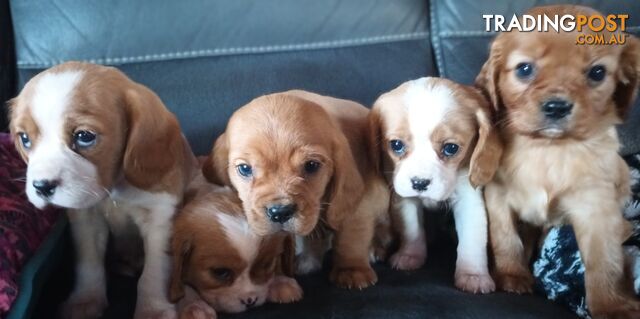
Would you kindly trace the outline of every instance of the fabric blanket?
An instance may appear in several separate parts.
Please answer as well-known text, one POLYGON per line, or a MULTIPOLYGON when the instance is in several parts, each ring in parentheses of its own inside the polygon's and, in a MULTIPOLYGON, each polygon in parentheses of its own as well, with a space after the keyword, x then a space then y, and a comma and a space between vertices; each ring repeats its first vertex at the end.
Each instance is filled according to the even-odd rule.
POLYGON ((26 171, 25 164, 18 154, 8 134, 0 133, 0 318, 4 318, 8 312, 19 291, 18 281, 21 268, 40 245, 57 219, 61 211, 54 209, 38 210, 27 201, 24 182, 26 171))
MULTIPOLYGON (((571 226, 552 227, 545 239, 539 257, 534 263, 534 275, 536 279, 537 288, 543 292, 550 299, 565 305, 582 318, 591 318, 586 305, 584 281, 584 266, 581 259, 576 239, 571 226)), ((625 158, 630 168, 632 196, 625 208, 623 213, 625 217, 631 221, 635 229, 634 235, 629 238, 625 243, 627 251, 636 261, 634 269, 634 286, 637 294, 640 290, 640 153, 625 158)))

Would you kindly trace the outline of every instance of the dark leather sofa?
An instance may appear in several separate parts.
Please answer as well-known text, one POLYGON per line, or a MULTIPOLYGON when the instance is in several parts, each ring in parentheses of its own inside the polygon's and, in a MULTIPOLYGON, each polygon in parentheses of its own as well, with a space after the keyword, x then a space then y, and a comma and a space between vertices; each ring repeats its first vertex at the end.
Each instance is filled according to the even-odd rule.
MULTIPOLYGON (((196 154, 206 154, 232 112, 255 97, 267 93, 297 88, 358 101, 368 106, 382 93, 407 80, 429 75, 446 77, 470 84, 487 57, 489 42, 495 34, 485 32, 482 14, 518 14, 533 6, 564 2, 586 4, 606 13, 629 13, 628 32, 640 34, 640 2, 636 0, 537 1, 417 0, 330 0, 218 1, 204 0, 162 1, 140 0, 81 1, 67 0, 1 0, 0 5, 0 99, 9 99, 34 75, 46 68, 68 60, 79 60, 117 66, 135 80, 152 88, 177 116, 196 154)), ((446 238, 437 238, 431 243, 427 264, 423 269, 409 273, 393 271, 387 265, 376 265, 380 280, 375 287, 361 291, 349 291, 331 287, 325 273, 298 278, 305 291, 304 301, 290 305, 267 305, 232 318, 572 318, 572 313, 538 295, 519 296, 502 293, 480 296, 463 293, 452 287, 456 244, 446 238)), ((56 239, 63 253, 51 254, 51 261, 41 266, 51 269, 40 290, 39 299, 32 301, 35 317, 49 318, 71 283, 68 238, 63 235, 56 239)), ((134 302, 135 281, 115 276, 110 283, 111 305, 105 317, 125 318, 130 316, 134 302)), ((620 130, 624 154, 640 151, 640 106, 635 109, 620 130)), ((6 114, 1 114, 0 119, 6 126, 6 114)))

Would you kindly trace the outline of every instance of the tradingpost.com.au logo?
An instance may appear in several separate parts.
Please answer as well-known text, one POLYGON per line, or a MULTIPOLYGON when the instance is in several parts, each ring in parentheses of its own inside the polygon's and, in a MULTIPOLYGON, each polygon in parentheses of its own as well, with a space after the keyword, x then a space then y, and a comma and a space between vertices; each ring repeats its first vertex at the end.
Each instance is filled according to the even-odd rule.
POLYGON ((583 45, 609 45, 624 44, 626 41, 627 34, 623 33, 626 29, 626 24, 629 14, 589 15, 555 15, 549 16, 545 14, 541 15, 522 15, 520 20, 517 15, 513 15, 508 23, 503 15, 497 15, 485 14, 482 16, 485 21, 485 32, 509 32, 515 30, 522 32, 560 32, 560 30, 567 32, 576 31, 580 32, 585 28, 596 33, 578 33, 576 37, 576 44, 583 45), (605 30, 611 32, 609 35, 600 32, 605 30))

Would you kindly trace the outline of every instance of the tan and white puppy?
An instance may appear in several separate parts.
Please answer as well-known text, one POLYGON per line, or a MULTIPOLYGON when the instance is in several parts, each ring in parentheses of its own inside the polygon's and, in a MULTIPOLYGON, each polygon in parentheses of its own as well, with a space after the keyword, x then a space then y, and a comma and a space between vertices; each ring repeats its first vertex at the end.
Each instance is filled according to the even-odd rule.
POLYGON ((400 249, 389 259, 394 268, 407 270, 419 268, 424 263, 427 253, 423 220, 423 206, 437 208, 441 202, 447 202, 452 206, 458 238, 457 259, 455 283, 458 288, 475 293, 487 293, 494 290, 494 283, 488 271, 487 258, 487 218, 481 189, 477 186, 487 183, 492 177, 500 158, 501 146, 498 138, 492 129, 488 103, 478 90, 440 78, 421 78, 403 84, 391 91, 382 95, 374 104, 370 117, 373 126, 378 128, 377 138, 382 156, 384 170, 395 191, 392 207, 394 222, 400 235, 400 249))
POLYGON ((354 102, 296 90, 258 97, 238 110, 232 115, 224 134, 217 139, 211 155, 203 167, 203 173, 211 181, 231 186, 238 192, 249 224, 256 233, 263 235, 284 231, 304 237, 305 254, 298 266, 300 272, 314 271, 321 265, 322 249, 318 252, 309 241, 324 229, 333 231, 334 257, 330 279, 340 287, 363 288, 376 283, 377 277, 369 262, 369 254, 377 220, 387 216, 389 197, 388 187, 375 165, 378 159, 372 158, 369 143, 368 109, 354 102))
MULTIPOLYGON (((495 261, 494 277, 499 289, 517 293, 531 292, 534 281, 529 267, 530 255, 535 245, 522 231, 530 229, 542 229, 561 224, 569 224, 573 226, 585 269, 586 306, 595 318, 640 318, 640 301, 632 295, 631 278, 627 275, 622 244, 630 234, 630 225, 622 216, 622 208, 630 193, 628 167, 618 153, 619 143, 615 127, 633 105, 640 82, 640 42, 628 34, 625 43, 616 45, 578 45, 574 42, 580 31, 562 32, 508 32, 499 34, 492 44, 489 58, 476 80, 490 98, 500 117, 497 122, 504 142, 504 154, 494 180, 485 187, 485 195, 489 218, 491 243, 495 261)), ((564 5, 533 8, 526 13, 535 16, 602 15, 588 7, 564 5)), ((605 31, 601 35, 608 39, 613 35, 605 31)), ((592 32, 583 27, 583 34, 592 32)))
POLYGON ((292 235, 283 232, 262 236, 255 234, 251 229, 243 212, 241 201, 231 189, 195 181, 198 185, 193 190, 194 194, 189 193, 186 206, 176 215, 172 240, 173 268, 171 279, 170 297, 172 301, 177 302, 181 318, 215 318, 216 311, 232 313, 241 312, 268 302, 286 303, 296 301, 302 298, 302 290, 295 279, 287 276, 293 275, 294 248, 292 235))
POLYGON ((195 171, 195 158, 182 134, 177 120, 151 90, 132 81, 115 68, 75 62, 70 62, 56 66, 37 75, 27 83, 18 97, 10 101, 11 122, 10 129, 18 149, 27 163, 26 192, 29 199, 37 208, 52 205, 67 208, 77 255, 75 287, 63 310, 63 316, 67 318, 98 318, 107 305, 104 254, 110 230, 116 240, 129 229, 128 224, 136 223, 144 243, 145 257, 144 268, 138 284, 138 295, 135 318, 174 318, 175 311, 167 296, 170 260, 167 253, 173 215, 182 198, 185 187, 195 171))

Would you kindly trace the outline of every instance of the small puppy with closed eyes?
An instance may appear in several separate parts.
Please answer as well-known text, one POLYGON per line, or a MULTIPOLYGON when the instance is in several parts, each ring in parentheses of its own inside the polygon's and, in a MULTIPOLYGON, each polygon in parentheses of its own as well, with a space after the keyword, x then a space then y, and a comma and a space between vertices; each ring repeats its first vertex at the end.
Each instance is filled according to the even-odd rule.
MULTIPOLYGON (((503 157, 495 178, 484 188, 489 220, 491 244, 495 261, 494 277, 500 290, 518 293, 532 292, 533 281, 528 262, 534 243, 526 241, 521 232, 563 224, 572 224, 585 268, 586 305, 595 318, 640 318, 640 303, 632 292, 632 280, 626 270, 622 244, 630 234, 630 225, 621 214, 622 208, 630 193, 628 167, 618 154, 619 144, 615 125, 621 122, 635 100, 640 76, 640 45, 634 36, 626 35, 626 43, 615 45, 579 45, 575 43, 578 32, 511 32, 499 34, 492 44, 489 58, 475 81, 490 98, 499 115, 498 127, 505 144, 503 157)), ((535 8, 526 13, 532 15, 602 15, 587 7, 566 5, 535 8)), ((599 33, 608 39, 612 34, 604 31, 599 33)), ((582 33, 593 34, 584 27, 582 33)))
POLYGON ((266 302, 287 303, 296 301, 302 298, 302 289, 292 277, 294 252, 292 235, 281 232, 264 236, 260 236, 252 232, 243 213, 240 201, 231 189, 208 184, 201 175, 193 182, 185 198, 187 203, 176 216, 171 244, 173 264, 170 285, 170 299, 176 303, 180 318, 216 318, 216 312, 236 313, 261 305, 266 302))
POLYGON ((333 234, 332 243, 334 255, 330 280, 340 287, 362 289, 375 283, 378 277, 369 263, 369 254, 377 221, 388 216, 389 190, 375 164, 377 160, 369 147, 370 133, 368 122, 368 108, 354 102, 296 90, 260 96, 238 110, 232 116, 224 134, 218 138, 210 156, 204 164, 203 173, 212 182, 233 187, 238 193, 250 226, 260 236, 284 231, 300 236, 302 249, 298 266, 299 273, 317 270, 322 264, 323 247, 319 251, 310 234, 322 233, 326 230, 333 234))
POLYGON ((491 112, 487 101, 476 88, 458 84, 446 79, 428 77, 406 82, 390 92, 384 94, 375 102, 370 117, 382 156, 384 170, 395 191, 392 207, 395 225, 400 236, 400 248, 390 259, 393 268, 408 270, 419 268, 424 262, 427 255, 422 206, 438 208, 440 203, 447 202, 452 205, 458 239, 458 253, 455 275, 455 286, 462 290, 475 293, 488 293, 495 289, 494 283, 488 271, 487 248, 487 218, 480 185, 487 183, 493 176, 499 162, 501 151, 501 144, 491 125, 491 112))

